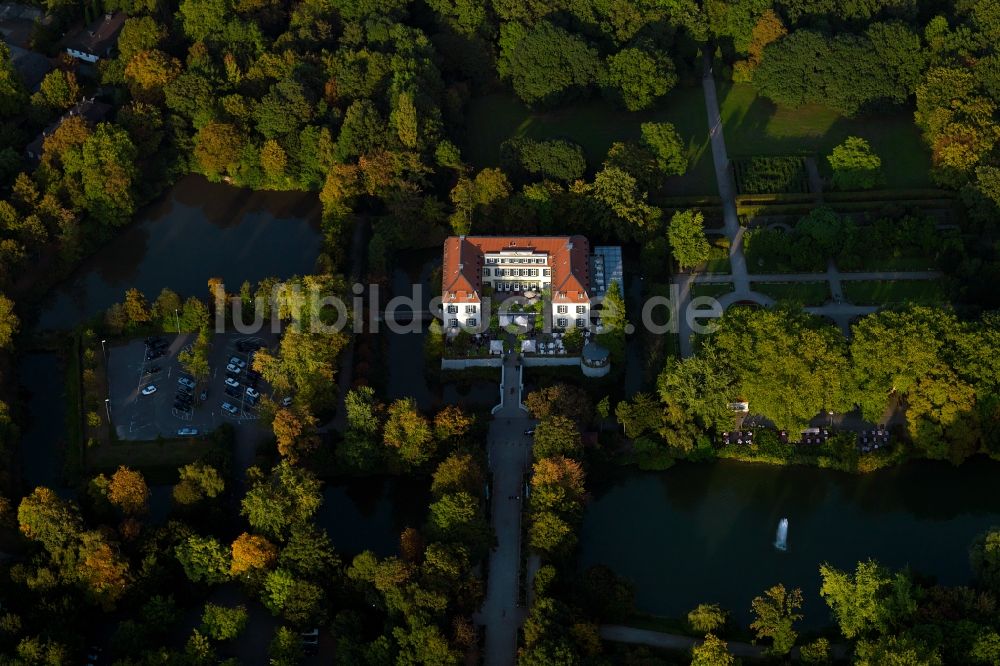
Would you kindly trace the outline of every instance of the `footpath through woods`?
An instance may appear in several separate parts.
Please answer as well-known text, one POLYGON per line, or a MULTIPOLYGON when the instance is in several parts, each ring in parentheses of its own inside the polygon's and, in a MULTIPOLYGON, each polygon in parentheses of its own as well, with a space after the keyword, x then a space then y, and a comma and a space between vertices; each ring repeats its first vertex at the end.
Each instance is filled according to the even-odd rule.
POLYGON ((476 618, 477 623, 485 627, 485 647, 484 662, 486 666, 515 666, 519 627, 524 620, 525 609, 520 602, 521 576, 521 509, 525 500, 523 482, 531 463, 531 436, 523 434, 533 424, 522 404, 522 367, 519 355, 512 353, 504 359, 499 404, 495 407, 488 437, 489 462, 492 475, 490 500, 492 507, 492 524, 496 542, 489 559, 486 600, 476 618))
MULTIPOLYGON (((940 278, 940 273, 933 271, 898 271, 842 273, 830 259, 825 273, 785 274, 749 274, 743 246, 745 229, 739 223, 736 204, 736 189, 724 139, 723 126, 709 51, 705 50, 703 54, 704 71, 702 80, 714 167, 719 194, 722 201, 724 232, 729 241, 730 274, 716 274, 679 273, 673 282, 678 286, 677 314, 680 352, 683 358, 693 354, 692 329, 687 317, 693 284, 706 284, 733 283, 734 290, 717 299, 723 308, 738 302, 749 302, 767 306, 774 304, 774 298, 752 291, 751 282, 779 282, 784 283, 827 282, 832 300, 820 306, 804 308, 811 314, 828 317, 848 336, 853 319, 877 311, 879 307, 853 304, 844 301, 842 282, 852 280, 924 280, 940 278)), ((818 200, 822 201, 822 184, 814 162, 810 171, 810 186, 818 200)))

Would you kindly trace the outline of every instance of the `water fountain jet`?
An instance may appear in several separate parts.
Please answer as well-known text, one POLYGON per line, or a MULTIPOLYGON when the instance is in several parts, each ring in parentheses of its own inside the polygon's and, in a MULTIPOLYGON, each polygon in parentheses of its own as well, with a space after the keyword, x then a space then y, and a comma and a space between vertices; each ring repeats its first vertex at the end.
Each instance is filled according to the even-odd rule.
POLYGON ((777 528, 774 546, 777 550, 786 551, 787 549, 788 518, 782 518, 779 522, 777 528))

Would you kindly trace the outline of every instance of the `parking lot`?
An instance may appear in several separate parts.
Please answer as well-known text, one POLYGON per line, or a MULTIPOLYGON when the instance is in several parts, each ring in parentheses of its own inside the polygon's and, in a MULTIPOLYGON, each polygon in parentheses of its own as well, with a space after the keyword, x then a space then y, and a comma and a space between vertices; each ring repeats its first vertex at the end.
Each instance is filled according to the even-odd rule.
POLYGON ((219 334, 213 336, 209 353, 209 374, 205 380, 198 382, 184 372, 178 361, 178 354, 196 341, 196 334, 160 335, 148 342, 141 339, 108 349, 108 369, 111 419, 120 440, 153 440, 159 437, 171 438, 186 435, 203 435, 225 422, 237 424, 252 422, 258 418, 255 404, 271 390, 261 379, 254 379, 250 371, 252 347, 269 348, 277 341, 265 334, 258 336, 219 334))

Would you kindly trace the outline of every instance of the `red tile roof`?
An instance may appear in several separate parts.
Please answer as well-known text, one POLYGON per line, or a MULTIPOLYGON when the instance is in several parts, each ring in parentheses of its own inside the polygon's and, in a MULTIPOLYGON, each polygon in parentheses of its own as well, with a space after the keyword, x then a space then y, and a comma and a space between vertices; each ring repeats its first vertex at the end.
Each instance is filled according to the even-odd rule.
POLYGON ((442 276, 442 299, 446 302, 479 302, 481 292, 481 272, 484 262, 483 254, 499 252, 503 250, 527 250, 548 255, 548 266, 551 270, 551 286, 552 302, 589 302, 589 244, 586 238, 580 235, 568 236, 530 237, 484 236, 449 237, 444 241, 442 276))

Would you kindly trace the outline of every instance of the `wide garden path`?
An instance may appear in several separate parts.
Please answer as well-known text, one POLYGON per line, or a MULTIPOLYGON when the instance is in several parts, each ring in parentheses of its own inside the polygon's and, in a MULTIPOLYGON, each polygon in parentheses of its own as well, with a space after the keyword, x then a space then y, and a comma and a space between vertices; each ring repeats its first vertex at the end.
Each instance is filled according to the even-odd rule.
POLYGON ((486 599, 476 618, 477 623, 485 627, 484 662, 486 666, 515 666, 518 631, 526 612, 520 604, 521 524, 521 508, 524 500, 522 482, 531 461, 531 437, 523 434, 533 423, 522 406, 520 358, 514 353, 504 360, 503 381, 500 387, 501 401, 495 409, 488 436, 489 463, 493 476, 491 491, 492 522, 496 543, 490 555, 486 599))
MULTIPOLYGON (((694 647, 703 643, 702 639, 684 635, 665 633, 631 627, 616 625, 601 625, 600 634, 604 640, 634 644, 639 644, 666 650, 679 651, 689 651, 694 647)), ((758 658, 764 656, 764 648, 747 643, 729 641, 726 646, 731 655, 741 658, 758 658)), ((848 655, 847 645, 841 644, 831 644, 830 648, 833 657, 838 660, 846 659, 848 655)), ((797 657, 798 648, 794 648, 791 654, 793 658, 797 657)))
MULTIPOLYGON (((833 299, 824 305, 804 308, 807 312, 831 318, 846 335, 850 333, 850 324, 855 318, 877 311, 879 307, 849 304, 845 301, 842 282, 854 280, 869 281, 915 280, 936 279, 941 274, 934 271, 899 271, 843 272, 830 259, 825 273, 787 274, 749 274, 743 247, 744 228, 739 223, 736 204, 736 189, 726 148, 710 53, 706 49, 703 53, 704 72, 702 81, 710 134, 710 140, 718 190, 722 203, 725 235, 730 241, 730 274, 707 274, 679 273, 673 282, 678 286, 677 314, 680 353, 683 358, 693 354, 692 332, 687 316, 692 287, 696 284, 712 284, 733 283, 733 292, 717 298, 723 309, 736 302, 751 302, 766 306, 774 304, 773 298, 753 291, 752 283, 774 282, 785 283, 827 282, 833 299)), ((822 201, 822 186, 817 167, 813 161, 810 170, 810 188, 822 201)))

